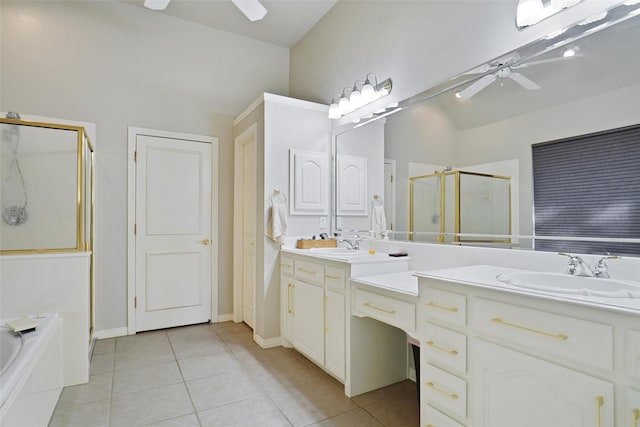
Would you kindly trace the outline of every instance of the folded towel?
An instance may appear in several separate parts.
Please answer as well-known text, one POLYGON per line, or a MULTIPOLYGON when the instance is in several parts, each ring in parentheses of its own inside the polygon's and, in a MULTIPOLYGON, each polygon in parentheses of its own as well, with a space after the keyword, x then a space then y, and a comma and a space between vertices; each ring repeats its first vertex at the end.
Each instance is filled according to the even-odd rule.
POLYGON ((267 237, 278 243, 282 243, 282 237, 285 237, 287 226, 286 204, 276 200, 272 200, 272 205, 269 211, 269 216, 267 228, 267 237))

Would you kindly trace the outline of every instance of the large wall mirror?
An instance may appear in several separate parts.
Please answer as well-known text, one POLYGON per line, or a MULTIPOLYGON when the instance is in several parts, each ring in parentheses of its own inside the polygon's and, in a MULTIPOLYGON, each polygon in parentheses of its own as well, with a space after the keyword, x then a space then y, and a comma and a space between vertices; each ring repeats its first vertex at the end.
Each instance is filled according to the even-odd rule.
MULTIPOLYGON (((577 24, 488 62, 400 103, 398 112, 363 125, 347 125, 334 129, 334 159, 346 158, 366 160, 367 185, 360 185, 356 199, 366 199, 367 211, 349 215, 340 215, 334 210, 334 231, 364 233, 376 225, 373 206, 377 196, 383 199, 388 239, 442 242, 465 244, 499 245, 503 247, 535 248, 532 190, 532 144, 640 124, 640 5, 627 2, 611 9, 598 20, 577 24), (479 229, 482 238, 474 238, 475 230, 464 236, 464 230, 442 233, 440 228, 427 231, 415 229, 416 220, 432 225, 453 212, 439 210, 442 205, 439 190, 412 197, 410 184, 418 177, 442 174, 448 172, 479 174, 507 178, 498 201, 476 196, 477 202, 499 206, 495 213, 483 211, 486 217, 502 217, 504 223, 498 226, 499 234, 487 235, 489 228, 479 229), (505 199, 508 186, 510 211, 505 219, 505 199)), ((350 182, 341 182, 339 171, 334 174, 337 194, 350 186, 350 182)), ((463 217, 479 207, 467 204, 467 211, 457 213, 463 217)), ((592 239, 588 234, 579 238, 592 239)))

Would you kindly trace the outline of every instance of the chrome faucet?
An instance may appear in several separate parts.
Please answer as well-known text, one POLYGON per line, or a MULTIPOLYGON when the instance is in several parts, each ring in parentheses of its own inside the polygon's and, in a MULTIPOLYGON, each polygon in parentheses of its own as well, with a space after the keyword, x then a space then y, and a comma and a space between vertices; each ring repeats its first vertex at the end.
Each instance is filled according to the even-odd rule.
POLYGON ((620 259, 620 256, 605 256, 601 257, 596 266, 594 270, 594 276, 600 278, 610 278, 610 276, 608 272, 608 267, 606 263, 607 258, 608 259, 620 259))
POLYGON ((601 278, 610 278, 608 271, 608 267, 606 263, 606 259, 620 259, 620 256, 612 256, 608 255, 601 257, 596 265, 593 271, 586 262, 579 256, 566 253, 558 253, 561 255, 569 257, 569 262, 566 274, 578 276, 601 278))
POLYGON ((359 250, 360 239, 358 235, 356 235, 352 238, 344 238, 340 239, 340 242, 345 242, 348 248, 348 249, 355 250, 359 250))
POLYGON ((562 253, 558 254, 569 257, 569 261, 567 269, 567 274, 577 276, 590 277, 594 277, 594 273, 586 262, 579 256, 574 255, 566 253, 562 253))

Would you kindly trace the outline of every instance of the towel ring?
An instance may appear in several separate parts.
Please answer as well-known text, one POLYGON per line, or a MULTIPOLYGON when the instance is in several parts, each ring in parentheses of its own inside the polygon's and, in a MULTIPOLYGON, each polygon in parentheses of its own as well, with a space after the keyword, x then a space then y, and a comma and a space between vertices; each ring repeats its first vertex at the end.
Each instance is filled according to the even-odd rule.
POLYGON ((272 204, 273 204, 274 200, 276 200, 279 196, 283 202, 286 203, 287 201, 287 197, 285 193, 278 189, 274 189, 274 190, 269 199, 272 204))
POLYGON ((382 206, 384 202, 383 198, 379 195, 378 194, 374 194, 373 196, 372 203, 374 206, 382 206))

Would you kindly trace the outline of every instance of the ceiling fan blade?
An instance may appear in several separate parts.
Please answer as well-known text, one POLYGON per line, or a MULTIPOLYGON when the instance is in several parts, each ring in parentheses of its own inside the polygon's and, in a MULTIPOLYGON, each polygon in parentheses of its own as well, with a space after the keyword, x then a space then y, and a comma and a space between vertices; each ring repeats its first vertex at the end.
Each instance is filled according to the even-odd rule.
POLYGON ((507 76, 519 84, 523 87, 528 90, 535 90, 540 89, 540 86, 528 78, 521 74, 512 72, 507 76))
POLYGON ((497 77, 495 74, 490 74, 480 78, 461 91, 457 92, 457 97, 464 99, 468 99, 470 98, 495 81, 497 77))
POLYGON ((266 8, 257 0, 231 0, 250 21, 257 21, 263 19, 267 12, 266 8))
POLYGON ((525 63, 511 66, 514 68, 526 68, 532 66, 547 64, 551 63, 560 62, 576 58, 580 58, 584 56, 584 54, 577 54, 573 56, 564 57, 564 56, 535 61, 525 63))

